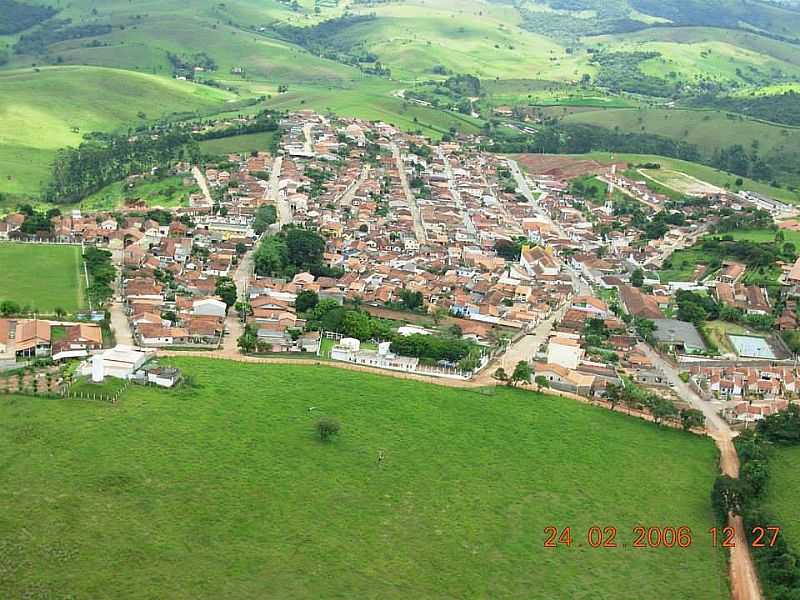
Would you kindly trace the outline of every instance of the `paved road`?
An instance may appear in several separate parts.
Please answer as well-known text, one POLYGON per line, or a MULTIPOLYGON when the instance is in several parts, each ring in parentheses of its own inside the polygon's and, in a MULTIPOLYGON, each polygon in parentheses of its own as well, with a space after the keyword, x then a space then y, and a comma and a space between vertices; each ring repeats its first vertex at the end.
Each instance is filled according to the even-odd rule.
POLYGON ((424 227, 419 209, 414 194, 412 193, 406 177, 405 168, 400 151, 396 144, 392 144, 391 149, 394 156, 399 175, 400 180, 407 202, 412 213, 414 223, 415 235, 419 243, 427 242, 427 235, 424 227))
POLYGON ((343 205, 348 205, 352 202, 353 198, 363 183, 367 180, 370 169, 370 165, 365 165, 362 169, 361 173, 357 179, 338 197, 335 203, 340 206, 343 205))
POLYGON ((265 197, 275 206, 277 214, 279 227, 293 223, 293 214, 290 206, 288 202, 280 193, 279 188, 283 157, 279 156, 274 159, 269 184, 265 192, 265 197))
MULTIPOLYGON (((664 374, 680 397, 688 402, 695 408, 702 411, 705 416, 709 434, 715 441, 720 451, 720 471, 731 477, 738 478, 740 465, 738 455, 733 444, 733 440, 737 434, 733 432, 725 420, 721 418, 711 404, 705 401, 680 379, 678 370, 665 360, 646 344, 640 343, 639 347, 664 374)), ((761 600, 762 596, 759 585, 757 573, 754 566, 745 534, 744 524, 741 518, 730 515, 728 524, 736 530, 735 547, 731 549, 730 568, 731 587, 733 600, 761 600)))
POLYGON ((438 151, 440 159, 443 161, 445 171, 448 181, 448 187, 455 202, 463 216, 464 225, 469 234, 477 238, 478 233, 473 221, 471 219, 468 210, 462 201, 461 197, 450 162, 445 154, 440 148, 438 151))

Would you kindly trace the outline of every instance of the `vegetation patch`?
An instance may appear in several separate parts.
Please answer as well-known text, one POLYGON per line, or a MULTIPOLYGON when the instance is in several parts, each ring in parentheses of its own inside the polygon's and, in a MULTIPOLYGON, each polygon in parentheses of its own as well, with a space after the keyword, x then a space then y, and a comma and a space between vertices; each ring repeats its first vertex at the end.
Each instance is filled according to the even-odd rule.
POLYGON ((399 598, 440 596, 443 588, 456 597, 483 595, 548 599, 567 582, 574 597, 598 595, 624 599, 660 598, 721 600, 728 597, 725 554, 711 545, 707 531, 714 520, 707 494, 716 473, 716 450, 710 440, 571 401, 500 386, 493 395, 324 367, 261 365, 183 358, 169 360, 196 383, 169 391, 131 385, 117 405, 76 400, 54 401, 0 395, 0 460, 6 467, 0 474, 0 564, 11 566, 0 580, 1 596, 52 595, 137 597, 149 593, 169 597, 224 597, 234 590, 237 598, 368 596, 399 598), (636 524, 682 524, 692 529, 694 543, 684 550, 637 550, 629 548, 636 524), (598 524, 618 527, 617 548, 588 548, 587 529, 598 524), (545 526, 572 527, 572 547, 543 548, 545 526), (339 423, 338 435, 321 442, 317 424, 324 417, 339 423), (53 560, 53 547, 70 549, 53 560))

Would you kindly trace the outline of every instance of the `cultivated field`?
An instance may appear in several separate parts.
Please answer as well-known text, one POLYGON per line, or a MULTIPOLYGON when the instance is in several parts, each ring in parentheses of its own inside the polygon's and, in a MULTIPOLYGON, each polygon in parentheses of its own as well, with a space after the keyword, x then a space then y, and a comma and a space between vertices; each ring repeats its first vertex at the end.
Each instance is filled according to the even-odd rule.
POLYGON ((789 448, 777 448, 770 454, 769 463, 770 476, 767 495, 764 507, 769 513, 775 516, 782 527, 782 534, 793 548, 800 548, 800 511, 798 511, 798 497, 800 497, 800 478, 798 474, 797 466, 800 459, 800 448, 796 447, 789 448))
POLYGON ((79 246, 0 243, 0 300, 11 300, 41 312, 52 313, 57 306, 69 312, 73 312, 85 306, 84 293, 85 286, 81 271, 82 260, 79 246))
POLYGON ((717 469, 713 442, 568 400, 503 389, 492 395, 321 367, 267 366, 194 359, 171 359, 196 381, 193 387, 167 392, 131 387, 118 406, 78 401, 59 402, 0 396, 0 463, 0 566, 13 565, 0 580, 0 597, 20 597, 30 593, 98 597, 241 598, 436 597, 554 598, 557 590, 568 598, 728 598, 724 553, 711 547, 707 532, 713 521, 708 495, 717 469), (695 542, 687 549, 630 549, 634 525, 691 526, 695 542), (589 548, 585 534, 591 526, 618 526, 617 548, 589 548), (342 422, 341 436, 331 443, 320 443, 312 427, 319 415, 332 415, 342 422), (574 546, 545 550, 543 529, 550 525, 573 528, 574 546), (386 455, 381 467, 376 462, 380 450, 386 455))

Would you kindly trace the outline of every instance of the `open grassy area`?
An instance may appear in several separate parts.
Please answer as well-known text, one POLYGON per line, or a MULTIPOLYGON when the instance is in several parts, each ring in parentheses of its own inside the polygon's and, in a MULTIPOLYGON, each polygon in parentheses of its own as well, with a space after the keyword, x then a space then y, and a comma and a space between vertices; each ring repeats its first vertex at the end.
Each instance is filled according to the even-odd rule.
POLYGON ((199 188, 193 181, 191 174, 185 176, 175 176, 157 180, 141 180, 130 186, 126 181, 112 183, 81 201, 80 206, 83 210, 110 210, 124 205, 126 200, 141 200, 151 207, 157 207, 170 208, 188 205, 189 194, 200 192, 199 188), (190 182, 190 185, 184 185, 184 181, 190 182))
POLYGON ((718 467, 712 441, 571 401, 502 388, 492 395, 328 368, 246 364, 189 358, 169 360, 195 379, 196 387, 167 391, 131 386, 116 406, 98 402, 41 400, 0 396, 0 491, 0 565, 4 566, 0 597, 52 594, 78 597, 259 598, 614 598, 727 599, 724 552, 711 547, 707 529, 714 523, 708 496, 718 467), (691 526, 695 542, 687 549, 630 549, 633 525, 691 526), (617 548, 588 548, 585 534, 591 525, 618 527, 617 548), (341 436, 331 443, 320 442, 312 426, 320 415, 334 416, 342 422, 341 436), (543 549, 545 526, 572 527, 572 548, 543 549), (379 449, 386 453, 382 467, 376 463, 379 449))
POLYGON ((28 306, 41 312, 52 313, 56 307, 60 307, 69 312, 74 312, 85 306, 85 290, 84 279, 81 274, 82 260, 80 246, 0 243, 0 300, 12 300, 23 306, 28 306))
MULTIPOLYGON (((747 240, 755 242, 774 242, 778 232, 767 229, 760 229, 756 230, 737 230, 723 234, 732 236, 734 240, 747 240)), ((797 248, 800 248, 800 231, 796 231, 785 229, 779 230, 783 235, 784 242, 794 243, 797 248)))
POLYGON ((0 192, 19 194, 37 194, 49 175, 49 166, 57 149, 67 146, 77 146, 82 140, 83 134, 94 131, 110 131, 125 125, 155 119, 170 114, 224 107, 225 101, 235 97, 231 94, 205 86, 132 72, 91 67, 56 67, 37 70, 29 69, 0 72, 0 149, 0 159, 11 158, 0 162, 0 192))
MULTIPOLYGON (((407 131, 421 130, 424 134, 436 139, 453 127, 465 133, 477 133, 482 122, 478 119, 457 113, 438 110, 411 103, 395 95, 396 87, 387 82, 373 79, 364 81, 358 86, 346 87, 337 89, 329 86, 290 86, 288 93, 274 96, 266 102, 270 108, 282 110, 296 110, 311 109, 322 113, 333 112, 341 116, 349 116, 372 120, 381 120, 407 131)), ((261 89, 254 86, 253 91, 261 89)))
POLYGON ((699 149, 710 156, 715 149, 737 144, 749 147, 753 140, 758 140, 761 154, 782 148, 793 149, 800 147, 800 128, 773 124, 737 116, 729 116, 725 112, 709 110, 693 110, 650 108, 634 109, 601 109, 570 114, 563 118, 566 123, 585 123, 613 129, 618 126, 622 132, 647 133, 669 137, 697 145, 699 149))
POLYGON ((709 321, 704 323, 703 327, 708 337, 717 347, 723 353, 735 353, 735 350, 727 334, 740 335, 750 335, 753 333, 738 324, 717 320, 719 321, 709 321))
MULTIPOLYGON (((659 163, 661 168, 681 172, 718 187, 726 187, 733 190, 737 189, 736 181, 739 176, 704 165, 658 155, 599 152, 591 152, 573 156, 579 159, 592 159, 605 164, 622 161, 637 164, 651 162, 659 163)), ((780 188, 746 178, 742 178, 743 182, 741 189, 760 193, 778 200, 794 204, 800 203, 800 193, 792 191, 782 187, 780 188)), ((649 170, 647 174, 652 174, 653 170, 649 170)))
POLYGON ((668 260, 669 265, 665 264, 665 268, 659 271, 658 274, 662 283, 673 282, 685 282, 697 280, 700 273, 700 278, 706 274, 704 267, 709 261, 709 257, 701 250, 689 249, 675 251, 668 260))
POLYGON ((770 452, 769 464, 770 476, 764 508, 771 514, 775 515, 782 529, 781 533, 795 550, 800 549, 800 513, 797 509, 800 496, 800 480, 797 467, 800 456, 800 447, 783 448, 779 447, 770 452))
POLYGON ((199 143, 200 149, 207 154, 218 155, 225 155, 231 153, 248 153, 252 151, 268 151, 276 136, 275 132, 262 132, 203 141, 199 143))

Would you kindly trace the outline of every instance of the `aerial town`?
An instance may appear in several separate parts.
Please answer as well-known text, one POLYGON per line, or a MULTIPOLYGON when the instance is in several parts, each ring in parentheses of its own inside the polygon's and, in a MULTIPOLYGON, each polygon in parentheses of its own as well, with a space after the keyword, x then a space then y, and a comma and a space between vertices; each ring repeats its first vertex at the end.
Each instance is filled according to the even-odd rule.
MULTIPOLYGON (((40 319, 36 314, 0 319, 0 360, 13 367, 20 358, 84 359, 81 373, 142 379, 144 358, 190 352, 223 357, 295 356, 473 384, 522 383, 614 407, 620 400, 647 417, 702 426, 707 417, 742 427, 785 408, 798 392, 794 353, 780 333, 798 330, 796 292, 800 292, 800 259, 778 257, 779 283, 786 292, 779 314, 766 286, 748 277, 748 263, 725 260, 715 270, 693 263, 686 277, 668 278, 675 258, 731 219, 794 225, 792 208, 759 195, 699 188, 679 211, 668 195, 652 190, 630 165, 590 166, 578 176, 545 163, 531 166, 481 150, 480 137, 455 135, 438 144, 381 122, 331 117, 307 111, 281 115, 282 138, 277 149, 230 155, 210 164, 176 163, 169 168, 192 189, 183 207, 153 210, 133 200, 122 210, 91 212, 77 208, 51 217, 48 230, 29 231, 24 213, 9 214, 0 224, 0 238, 33 243, 74 244, 106 250, 116 275, 107 298, 74 323, 40 319), (736 326, 711 338, 705 320, 736 326)), ((15 379, 0 384, 15 390, 24 384, 15 379)))

